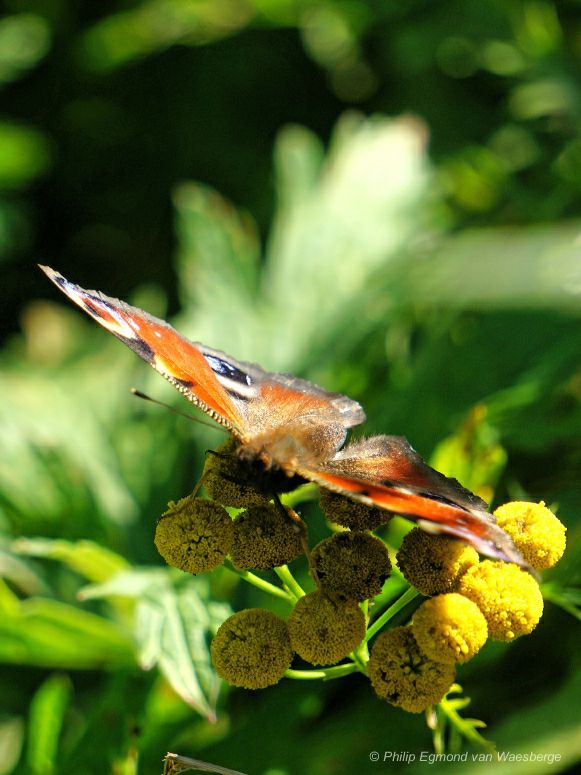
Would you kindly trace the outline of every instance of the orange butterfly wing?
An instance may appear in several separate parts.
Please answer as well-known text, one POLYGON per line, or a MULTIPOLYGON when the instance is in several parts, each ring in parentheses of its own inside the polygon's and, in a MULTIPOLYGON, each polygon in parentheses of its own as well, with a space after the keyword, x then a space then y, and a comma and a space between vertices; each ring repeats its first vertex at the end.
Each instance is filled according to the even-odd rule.
POLYGON ((86 290, 71 282, 49 267, 40 267, 65 294, 103 327, 112 333, 146 361, 196 405, 231 431, 242 442, 283 430, 287 433, 294 428, 299 437, 310 431, 309 442, 314 443, 318 434, 322 452, 333 455, 344 442, 347 429, 364 421, 365 415, 359 404, 345 396, 327 391, 307 381, 285 374, 267 372, 257 365, 236 360, 222 352, 185 338, 164 321, 122 301, 111 298, 100 292, 86 290))
POLYGON ((196 405, 229 430, 240 441, 249 457, 261 455, 265 448, 270 449, 273 461, 290 474, 297 474, 324 487, 347 495, 356 500, 416 519, 424 529, 460 537, 486 555, 525 564, 510 540, 486 510, 486 504, 454 480, 447 478, 427 465, 402 437, 380 436, 350 444, 342 450, 347 430, 365 421, 364 412, 357 402, 290 375, 267 372, 256 365, 238 361, 223 353, 186 339, 165 322, 123 302, 79 287, 48 267, 41 267, 51 280, 81 308, 138 354, 196 405))
POLYGON ((110 298, 98 291, 88 291, 70 282, 60 274, 48 267, 40 266, 49 278, 73 301, 101 325, 125 343, 198 406, 219 422, 239 436, 243 435, 244 423, 243 413, 220 383, 198 345, 184 338, 165 322, 119 300, 110 298))
POLYGON ((522 557, 505 531, 498 527, 485 502, 459 484, 457 480, 446 477, 427 465, 403 437, 378 436, 350 444, 316 470, 300 470, 300 474, 326 488, 347 495, 353 499, 415 520, 428 532, 443 533, 459 538, 474 546, 482 554, 526 566, 522 557))

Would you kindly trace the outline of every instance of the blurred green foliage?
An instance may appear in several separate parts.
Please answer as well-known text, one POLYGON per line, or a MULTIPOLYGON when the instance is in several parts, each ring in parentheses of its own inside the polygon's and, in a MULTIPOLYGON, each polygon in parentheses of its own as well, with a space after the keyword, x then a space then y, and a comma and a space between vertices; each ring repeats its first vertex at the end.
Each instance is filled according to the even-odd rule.
MULTIPOLYGON (((0 362, 0 773, 157 773, 168 749, 251 773, 373 773, 370 750, 430 750, 430 736, 422 720, 378 703, 361 676, 318 685, 287 681, 267 692, 221 692, 208 662, 207 638, 231 607, 270 604, 260 591, 243 588, 227 570, 194 580, 163 567, 153 548, 153 525, 168 501, 191 491, 207 450, 223 436, 132 400, 126 391, 131 384, 180 406, 181 399, 120 344, 61 303, 32 265, 40 258, 80 283, 123 297, 173 322, 185 334, 269 368, 292 371, 361 400, 369 417, 366 432, 402 433, 437 466, 496 503, 512 498, 545 499, 569 527, 569 553, 547 580, 547 598, 569 602, 578 579, 581 445, 581 252, 580 4, 539 0, 375 3, 362 0, 113 0, 97 4, 55 0, 5 1, 0 28, 0 247, 4 344, 0 362)), ((549 603, 538 631, 509 647, 491 644, 459 673, 478 715, 501 750, 562 752, 562 762, 537 766, 536 772, 564 772, 580 759, 578 625, 562 608, 549 603)), ((305 506, 316 536, 320 516, 305 506)))

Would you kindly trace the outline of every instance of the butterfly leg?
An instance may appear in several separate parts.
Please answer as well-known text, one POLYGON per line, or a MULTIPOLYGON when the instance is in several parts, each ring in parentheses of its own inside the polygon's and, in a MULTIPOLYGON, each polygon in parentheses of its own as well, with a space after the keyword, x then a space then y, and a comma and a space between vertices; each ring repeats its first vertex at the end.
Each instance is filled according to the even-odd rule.
POLYGON ((205 470, 200 477, 200 478, 194 487, 190 497, 195 498, 199 492, 203 485, 206 478, 207 478, 209 471, 205 470))
POLYGON ((306 524, 294 510, 286 508, 282 503, 277 493, 272 492, 272 498, 275 505, 287 519, 291 520, 295 528, 299 534, 302 548, 308 563, 310 574, 318 589, 320 587, 320 583, 317 572, 316 567, 311 554, 308 541, 308 529, 306 524))

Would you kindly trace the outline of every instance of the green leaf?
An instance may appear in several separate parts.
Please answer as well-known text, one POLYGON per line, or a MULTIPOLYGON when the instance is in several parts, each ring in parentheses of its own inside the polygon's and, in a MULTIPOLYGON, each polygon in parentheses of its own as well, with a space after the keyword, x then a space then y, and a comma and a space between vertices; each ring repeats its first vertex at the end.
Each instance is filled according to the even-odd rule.
POLYGON ((24 739, 24 723, 21 718, 13 717, 0 721, 0 775, 7 775, 13 772, 20 757, 24 739))
POLYGON ((402 278, 401 297, 432 305, 444 304, 446 308, 492 309, 497 308, 551 308, 578 314, 581 276, 581 264, 579 260, 579 222, 569 222, 548 225, 465 231, 459 235, 445 240, 431 257, 421 256, 409 262, 406 273, 402 278))
POLYGON ((208 639, 231 612, 229 606, 208 602, 207 586, 192 581, 179 591, 169 586, 152 588, 143 600, 138 603, 136 618, 136 635, 140 650, 140 661, 145 670, 157 664, 163 674, 178 694, 199 713, 211 720, 215 720, 216 704, 220 687, 220 681, 212 667, 208 643, 208 639))
POLYGON ((176 584, 172 584, 173 576, 169 571, 143 569, 121 573, 104 584, 87 587, 81 593, 83 599, 113 598, 120 596, 136 598, 135 635, 139 653, 139 663, 145 671, 157 666, 176 692, 199 713, 209 719, 214 719, 220 683, 212 667, 208 643, 208 639, 232 612, 228 605, 211 601, 208 578, 200 577, 183 580, 182 575, 176 577, 176 584))
POLYGON ((339 122, 328 157, 323 164, 320 142, 312 133, 292 127, 281 132, 275 151, 279 204, 258 283, 255 279, 258 248, 254 231, 220 196, 201 186, 189 184, 178 189, 175 197, 182 248, 178 267, 188 306, 180 323, 181 329, 240 357, 249 357, 273 368, 304 371, 351 338, 367 332, 379 310, 361 316, 361 311, 371 294, 382 311, 389 303, 378 290, 377 277, 381 271, 383 284, 422 227, 418 222, 417 205, 426 192, 429 175, 422 129, 413 121, 364 120, 350 113, 339 122))
POLYGON ((12 553, 4 551, 0 549, 0 578, 8 579, 16 588, 26 595, 45 594, 49 593, 49 588, 44 580, 30 566, 27 562, 16 557, 12 553))
POLYGON ((32 539, 22 538, 13 542, 11 548, 15 553, 35 557, 47 558, 61 562, 90 581, 97 582, 103 582, 129 567, 129 563, 120 555, 92 541, 81 541, 75 542, 36 538, 32 539))
POLYGON ((70 679, 66 676, 57 674, 49 677, 39 688, 33 698, 30 708, 28 731, 27 764, 31 775, 51 775, 57 771, 57 754, 60 736, 65 714, 70 701, 72 690, 70 679))
POLYGON ((0 617, 0 662, 56 668, 99 669, 131 665, 135 663, 134 651, 129 632, 105 618, 57 601, 44 598, 29 598, 19 604, 18 608, 0 617))
POLYGON ((469 414, 456 433, 440 442, 434 451, 430 461, 432 466, 446 475, 457 479, 465 487, 475 492, 488 502, 492 501, 495 488, 507 463, 507 453, 498 442, 495 430, 486 422, 487 408, 481 405, 474 408, 469 414))
POLYGON ((572 588, 563 588, 556 582, 548 582, 541 585, 541 590, 544 598, 566 611, 580 622, 581 620, 581 590, 572 588))
POLYGON ((450 695, 462 692, 462 688, 458 684, 454 684, 446 696, 437 705, 437 717, 443 725, 444 730, 447 726, 449 736, 448 745, 452 753, 459 749, 459 741, 460 737, 478 748, 485 749, 488 753, 495 751, 495 745, 480 734, 477 730, 486 727, 485 723, 477 719, 467 718, 462 717, 458 711, 468 706, 470 702, 470 698, 450 698, 450 695))

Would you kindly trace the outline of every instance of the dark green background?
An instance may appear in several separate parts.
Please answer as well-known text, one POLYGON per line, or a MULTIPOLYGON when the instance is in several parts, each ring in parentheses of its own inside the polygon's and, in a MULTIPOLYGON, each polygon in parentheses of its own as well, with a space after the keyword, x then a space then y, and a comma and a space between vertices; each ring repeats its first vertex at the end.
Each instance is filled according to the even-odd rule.
MULTIPOLYGON (((2 2, 5 17, 0 23, 0 324, 5 348, 0 355, 0 551, 8 558, 13 537, 90 539, 123 555, 132 566, 161 565, 151 541, 153 524, 167 502, 191 491, 206 448, 220 438, 148 407, 135 406, 126 389, 133 383, 173 400, 122 347, 68 309, 34 264, 48 263, 87 288, 96 287, 169 318, 179 313, 177 326, 219 348, 241 343, 231 354, 303 375, 361 400, 369 417, 366 431, 405 434, 424 456, 499 503, 515 497, 547 501, 569 527, 569 557, 550 578, 560 591, 573 585, 581 498, 581 373, 580 368, 581 206, 581 16, 578 2, 494 2, 265 0, 84 2, 2 2), (412 214, 414 226, 393 226, 402 242, 373 253, 391 202, 376 211, 361 192, 343 192, 340 209, 323 220, 329 256, 318 242, 319 229, 305 229, 304 253, 287 283, 274 281, 279 264, 272 222, 288 237, 292 229, 284 206, 303 170, 318 182, 324 148, 338 148, 337 121, 350 109, 375 118, 411 115, 428 138, 425 151, 430 170, 412 214), (340 254, 342 228, 353 219, 351 253, 340 254), (206 185, 245 214, 241 220, 206 185)), ((387 766, 369 763, 369 750, 430 751, 431 739, 422 717, 407 715, 377 701, 359 675, 323 685, 288 681, 262 693, 230 692, 220 700, 218 725, 210 726, 157 679, 103 649, 91 668, 18 649, 33 626, 23 620, 14 642, 4 633, 0 689, 0 771, 131 773, 133 750, 139 750, 139 773, 155 773, 167 749, 259 774, 382 772, 387 766), (55 669, 64 676, 37 715, 56 719, 52 746, 35 737, 34 697, 55 669)), ((468 714, 485 720, 500 749, 563 751, 564 760, 535 771, 564 772, 578 759, 578 624, 560 608, 549 603, 538 631, 507 648, 492 644, 458 676, 472 702, 468 714)), ((17 559, 38 580, 15 578, 13 565, 0 564, 17 596, 49 598, 117 621, 105 603, 75 600, 86 579, 67 563, 23 555, 17 559)), ((210 594, 237 607, 268 602, 220 576, 210 594)), ((324 183, 296 218, 305 225, 326 197, 324 183)), ((364 182, 376 164, 371 156, 358 173, 364 182)), ((312 508, 313 531, 322 534, 322 522, 312 508)), ((382 184, 388 195, 393 182, 387 173, 382 184)), ((413 773, 435 768, 414 764, 413 773)))

